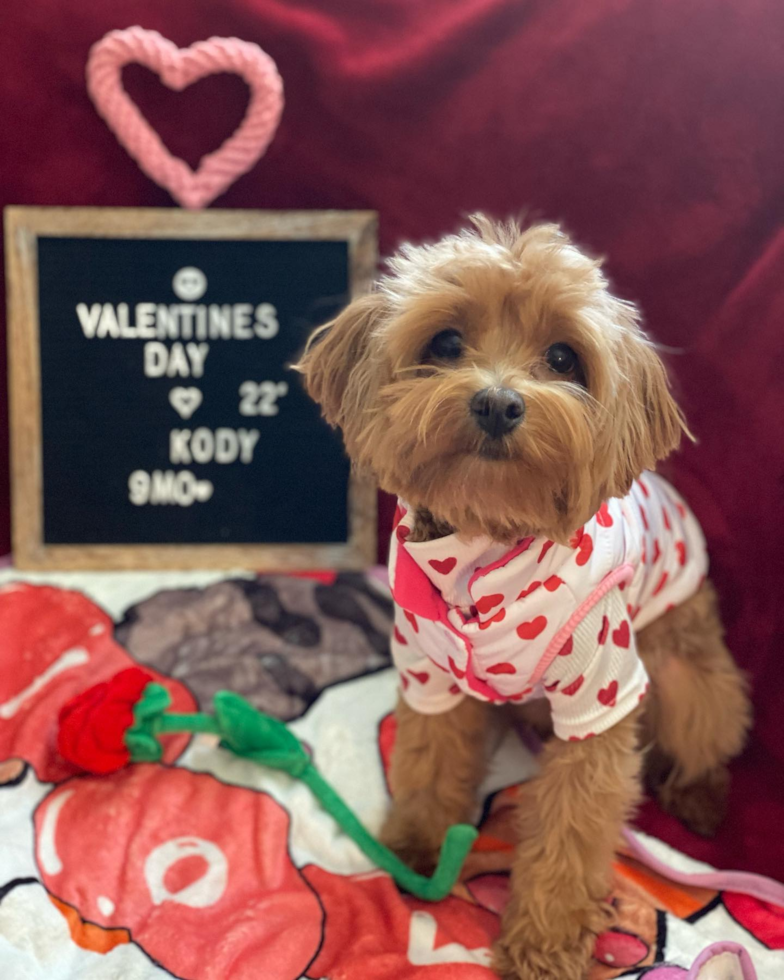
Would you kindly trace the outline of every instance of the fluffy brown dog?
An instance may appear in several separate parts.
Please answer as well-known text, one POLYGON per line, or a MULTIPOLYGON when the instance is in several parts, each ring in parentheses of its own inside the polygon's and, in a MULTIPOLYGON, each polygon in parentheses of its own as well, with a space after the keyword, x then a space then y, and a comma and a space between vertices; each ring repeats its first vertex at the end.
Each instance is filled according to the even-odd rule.
MULTIPOLYGON (((488 702, 520 702, 541 728, 556 727, 520 813, 520 841, 494 964, 500 976, 522 980, 583 980, 597 934, 606 928, 612 913, 607 903, 612 855, 622 826, 638 798, 643 748, 649 747, 647 771, 662 803, 700 832, 711 833, 721 816, 727 785, 727 761, 741 751, 750 719, 746 686, 726 647, 712 587, 700 579, 664 608, 654 602, 671 572, 642 587, 638 575, 672 555, 660 557, 641 502, 658 478, 637 479, 676 447, 687 426, 668 389, 663 363, 638 325, 636 310, 610 293, 599 263, 578 250, 556 226, 496 225, 479 215, 470 229, 430 246, 402 248, 372 294, 358 300, 312 337, 299 368, 329 423, 341 427, 351 460, 404 501, 407 520, 395 545, 409 555, 446 540, 469 551, 479 539, 483 558, 467 582, 448 579, 454 559, 432 560, 420 592, 435 613, 403 611, 392 650, 420 644, 437 669, 403 673, 403 686, 443 681, 440 707, 414 710, 405 699, 398 706, 398 732, 391 778, 395 803, 383 836, 401 855, 421 869, 432 865, 447 826, 472 818, 485 759, 488 702), (545 598, 583 565, 613 522, 635 546, 583 605, 581 629, 574 628, 574 616, 554 635, 526 690, 513 687, 515 663, 482 660, 466 637, 482 640, 518 619, 515 632, 502 634, 499 643, 533 644, 546 615, 524 618, 530 592, 545 598), (608 644, 608 616, 634 617, 641 611, 626 601, 636 588, 657 615, 635 625, 637 652, 651 680, 651 694, 638 709, 641 666, 632 649, 612 654, 630 679, 625 702, 616 681, 594 680, 600 703, 577 718, 556 718, 555 697, 591 693, 588 672, 568 681, 563 666, 583 655, 590 618, 594 649, 608 644), (566 570, 530 584, 497 611, 482 608, 502 601, 505 584, 473 606, 476 576, 501 575, 517 562, 544 563, 547 551, 566 570), (462 668, 438 650, 452 642, 463 657, 462 668), (534 698, 546 691, 553 708, 551 724, 546 702, 534 698)), ((686 509, 661 482, 660 492, 685 516, 686 509)), ((629 646, 628 625, 612 632, 624 649, 629 646)))

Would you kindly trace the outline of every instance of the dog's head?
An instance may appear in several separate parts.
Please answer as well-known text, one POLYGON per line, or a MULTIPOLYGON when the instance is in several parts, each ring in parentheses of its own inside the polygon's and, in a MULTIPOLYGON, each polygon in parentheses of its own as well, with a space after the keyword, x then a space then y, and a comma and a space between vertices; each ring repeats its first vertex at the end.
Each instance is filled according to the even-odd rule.
POLYGON ((501 540, 534 532, 563 541, 592 515, 606 497, 626 494, 634 477, 674 450, 687 426, 668 389, 665 371, 656 351, 639 326, 635 307, 612 296, 598 262, 585 254, 555 225, 499 225, 476 215, 469 230, 423 247, 406 246, 389 262, 389 271, 371 294, 353 302, 338 318, 313 333, 299 366, 308 389, 330 423, 342 429, 348 454, 359 468, 371 471, 383 488, 466 534, 488 533, 501 540))

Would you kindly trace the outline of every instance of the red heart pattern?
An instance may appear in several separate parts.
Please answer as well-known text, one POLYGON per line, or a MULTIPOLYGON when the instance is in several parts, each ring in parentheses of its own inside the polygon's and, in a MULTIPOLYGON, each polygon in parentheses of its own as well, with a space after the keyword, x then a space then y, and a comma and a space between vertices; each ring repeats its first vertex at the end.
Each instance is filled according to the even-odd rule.
POLYGON ((616 630, 614 630, 612 634, 612 639, 615 645, 626 650, 630 646, 631 632, 629 622, 625 619, 616 630))
POLYGON ((535 638, 540 635, 547 625, 547 620, 545 616, 541 615, 530 621, 521 623, 517 628, 517 633, 520 638, 526 640, 530 640, 535 638))
POLYGON ((506 614, 506 609, 501 609, 496 614, 485 621, 478 624, 480 630, 486 630, 493 622, 502 622, 506 614))
POLYGON ((504 596, 501 594, 491 594, 493 595, 484 596, 478 599, 476 603, 476 609, 482 614, 486 613, 495 606, 504 601, 504 596))
POLYGON ((579 742, 590 739, 596 737, 594 732, 590 732, 583 736, 577 736, 573 735, 569 736, 568 741, 573 742, 579 742))
POLYGON ((542 548, 539 556, 536 563, 541 563, 544 558, 549 550, 553 547, 554 543, 553 541, 548 539, 545 542, 542 548))
MULTIPOLYGON (((500 592, 478 597, 470 612, 476 618, 490 614, 488 620, 477 623, 482 630, 505 619, 506 609, 497 607, 504 603, 506 597, 500 592)), ((624 619, 613 631, 609 617, 604 614, 597 638, 600 646, 605 644, 612 633, 612 642, 621 649, 627 649, 631 646, 632 631, 630 622, 624 619)), ((585 566, 591 558, 594 548, 593 536, 582 527, 575 532, 569 543, 575 551, 575 561, 578 566, 585 566)), ((516 631, 521 640, 533 640, 540 636, 548 626, 546 615, 539 615, 517 626, 516 631)), ((534 580, 518 594, 517 600, 525 598, 543 586, 547 592, 554 593, 566 582, 558 575, 554 574, 542 580, 534 580)), ((565 686, 560 678, 543 687, 549 693, 557 691, 567 696, 573 696, 584 686, 585 678, 582 674, 565 686)), ((597 692, 596 697, 599 703, 606 707, 614 707, 617 703, 619 684, 617 680, 613 680, 597 692)), ((427 563, 440 575, 449 575, 457 565, 457 558, 451 556, 444 559, 432 559, 427 563)), ((607 503, 603 503, 595 515, 598 527, 611 528, 615 523, 607 503)), ((509 662, 493 663, 487 670, 487 674, 496 676, 516 674, 516 667, 509 662)), ((647 542, 651 566, 660 561, 663 553, 660 539, 647 542)), ((676 541, 674 545, 680 566, 685 566, 687 555, 685 541, 676 541)), ((556 542, 548 539, 543 544, 536 563, 541 563, 556 542)), ((429 673, 409 670, 408 675, 420 684, 425 684, 429 678, 429 673)), ((664 571, 658 581, 652 595, 658 595, 669 581, 669 573, 664 571)), ((573 653, 573 638, 569 637, 558 652, 559 657, 573 653)), ((460 680, 466 676, 450 656, 448 663, 453 675, 460 680)), ((409 534, 411 529, 398 525, 395 531, 401 543, 409 534)), ((640 518, 647 531, 650 526, 645 506, 639 505, 640 518)), ((418 620, 412 613, 403 610, 414 631, 419 632, 418 620)), ((408 642, 396 625, 393 635, 397 643, 407 646, 408 642)), ((662 508, 662 518, 665 529, 671 530, 672 522, 666 508, 662 508)), ((650 500, 650 492, 642 481, 638 481, 643 495, 650 500)), ((456 683, 449 688, 451 694, 458 694, 461 690, 456 683)), ((642 560, 646 563, 646 541, 642 542, 642 560)), ((681 504, 673 503, 684 517, 685 511, 681 504)), ((525 695, 514 695, 513 699, 520 699, 525 695)), ((407 679, 401 681, 407 686, 407 679)), ((630 616, 635 610, 629 609, 630 616)))
POLYGON ((557 656, 566 656, 570 655, 573 651, 573 638, 571 635, 562 646, 558 652, 557 656))
POLYGON ((614 680, 605 688, 600 689, 597 695, 597 698, 600 703, 606 707, 614 707, 616 703, 618 690, 618 684, 617 680, 614 680))
POLYGON ((397 526, 396 530, 396 534, 399 542, 403 543, 410 533, 410 528, 401 524, 397 526))
POLYGON ((601 506, 596 515, 596 519, 598 524, 603 527, 612 527, 614 522, 609 512, 608 504, 605 501, 601 506))
POLYGON ((457 563, 457 559, 454 557, 449 557, 443 560, 433 559, 429 560, 428 563, 434 570, 440 574, 445 575, 449 574, 455 567, 457 563))
POLYGON ((414 614, 407 610, 403 610, 405 616, 415 632, 419 633, 419 627, 418 623, 414 614))
POLYGON ((686 510, 683 504, 677 501, 676 507, 681 518, 684 519, 686 518, 687 514, 686 510))
POLYGON ((517 598, 519 600, 524 598, 533 592, 537 589, 542 585, 542 581, 534 581, 525 589, 521 591, 517 598))
POLYGON ((668 572, 665 571, 662 575, 658 583, 653 591, 652 595, 656 595, 659 594, 666 584, 668 579, 668 572))
POLYGON ((593 542, 590 534, 584 533, 581 538, 578 547, 578 553, 576 559, 577 566, 584 566, 590 558, 593 551, 593 542))
POLYGON ((565 687, 561 688, 561 694, 568 696, 573 696, 579 691, 583 684, 585 679, 581 673, 575 680, 565 687))
POLYGON ((403 673, 400 678, 403 690, 407 690, 410 686, 410 682, 408 678, 403 673))

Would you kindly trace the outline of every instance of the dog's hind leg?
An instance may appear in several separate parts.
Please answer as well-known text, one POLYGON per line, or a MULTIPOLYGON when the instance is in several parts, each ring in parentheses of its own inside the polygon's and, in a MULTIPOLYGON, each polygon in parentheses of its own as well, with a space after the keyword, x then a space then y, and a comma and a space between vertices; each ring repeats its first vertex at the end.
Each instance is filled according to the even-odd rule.
POLYGON ((714 834, 724 815, 729 779, 727 763, 742 751, 752 717, 747 681, 726 647, 714 589, 708 582, 693 597, 671 610, 637 634, 638 649, 651 679, 651 691, 647 699, 642 729, 649 748, 646 761, 646 780, 664 808, 697 833, 707 836, 714 834))

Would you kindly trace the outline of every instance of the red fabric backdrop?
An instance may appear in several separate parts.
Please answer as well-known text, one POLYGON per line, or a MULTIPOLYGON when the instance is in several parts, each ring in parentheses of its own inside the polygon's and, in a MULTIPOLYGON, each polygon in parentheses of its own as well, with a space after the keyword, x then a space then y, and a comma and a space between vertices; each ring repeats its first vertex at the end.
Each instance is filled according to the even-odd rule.
MULTIPOLYGON (((707 860, 784 876, 784 781, 780 776, 784 762, 784 600, 784 371, 784 231, 784 6, 776 0, 305 0, 30 0, 3 4, 0 10, 0 203, 65 205, 170 205, 170 199, 143 176, 96 115, 85 93, 83 74, 89 45, 108 30, 140 23, 183 45, 214 34, 256 41, 275 58, 285 81, 287 102, 280 130, 266 157, 216 203, 225 207, 374 208, 380 212, 383 251, 406 238, 423 239, 453 228, 463 213, 480 207, 500 216, 523 209, 565 221, 581 240, 609 256, 611 274, 623 294, 640 302, 658 339, 683 351, 672 363, 689 417, 702 442, 676 458, 673 474, 705 525, 733 650, 755 680, 756 741, 738 769, 731 816, 717 843, 699 843, 649 805, 641 823, 707 860)), ((243 111, 243 83, 227 77, 202 81, 178 96, 163 90, 150 72, 129 70, 128 86, 173 150, 193 163, 231 131, 243 111)), ((0 554, 8 544, 5 418, 0 419, 0 554)))

